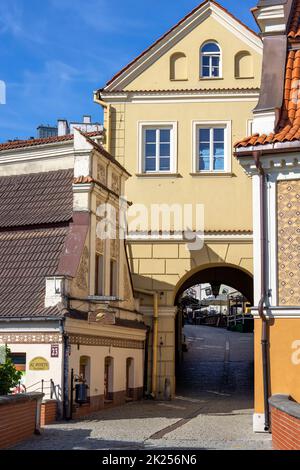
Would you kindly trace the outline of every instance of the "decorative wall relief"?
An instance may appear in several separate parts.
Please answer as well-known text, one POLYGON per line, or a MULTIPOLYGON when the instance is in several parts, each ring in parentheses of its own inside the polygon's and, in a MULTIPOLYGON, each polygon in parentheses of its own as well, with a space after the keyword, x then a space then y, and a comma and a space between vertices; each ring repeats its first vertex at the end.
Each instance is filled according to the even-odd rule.
POLYGON ((77 286, 81 289, 86 290, 88 287, 88 280, 89 260, 89 251, 87 247, 85 245, 83 252, 80 265, 77 276, 76 281, 77 286))
POLYGON ((120 178, 117 174, 113 173, 112 174, 112 188, 111 188, 115 193, 119 195, 120 193, 120 178))
POLYGON ((97 168, 97 180, 103 184, 106 185, 106 169, 104 165, 99 162, 98 161, 97 168))
POLYGON ((300 282, 299 278, 300 262, 300 180, 294 180, 292 181, 280 181, 277 186, 278 190, 277 202, 278 234, 278 279, 279 301, 280 306, 300 306, 300 282))

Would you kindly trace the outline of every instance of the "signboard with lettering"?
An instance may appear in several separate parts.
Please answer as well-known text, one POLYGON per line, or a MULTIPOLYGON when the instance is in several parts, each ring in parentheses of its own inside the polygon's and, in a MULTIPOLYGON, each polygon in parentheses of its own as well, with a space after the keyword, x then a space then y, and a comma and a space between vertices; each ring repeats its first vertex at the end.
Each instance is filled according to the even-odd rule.
POLYGON ((49 370, 49 363, 45 358, 41 357, 36 357, 30 361, 29 368, 29 370, 34 371, 45 371, 49 370))

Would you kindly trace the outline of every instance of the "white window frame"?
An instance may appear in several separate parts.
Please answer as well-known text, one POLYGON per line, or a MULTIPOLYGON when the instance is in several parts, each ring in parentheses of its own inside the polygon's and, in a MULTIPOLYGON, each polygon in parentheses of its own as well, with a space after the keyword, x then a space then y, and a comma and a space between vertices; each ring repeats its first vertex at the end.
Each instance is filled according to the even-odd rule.
POLYGON ((253 133, 253 129, 254 119, 248 119, 247 121, 246 130, 246 134, 247 136, 251 136, 253 133))
MULTIPOLYGON (((138 173, 148 175, 173 174, 177 172, 177 131, 178 125, 177 121, 139 121, 138 124, 138 173), (170 171, 160 171, 158 168, 154 171, 145 171, 145 131, 148 129, 162 129, 165 128, 171 128, 170 143, 170 148, 171 152, 170 159, 170 171)), ((157 153, 156 158, 157 160, 156 165, 158 166, 159 157, 157 153)))
MULTIPOLYGON (((223 78, 223 53, 220 44, 216 41, 212 40, 208 40, 201 45, 200 50, 200 79, 206 80, 210 80, 223 78), (220 57, 219 68, 219 76, 211 76, 213 75, 208 76, 204 76, 203 73, 203 62, 202 58, 205 56, 216 56, 220 57), (210 44, 210 43, 214 43, 215 44, 219 47, 220 51, 219 53, 213 53, 211 52, 203 53, 202 50, 205 45, 210 44)), ((210 67, 212 68, 211 64, 210 67)), ((209 71, 212 72, 212 70, 209 71)))
MULTIPOLYGON (((198 121, 193 121, 192 130, 193 151, 192 174, 204 174, 219 175, 231 173, 232 169, 232 121, 198 121), (198 153, 199 143, 199 134, 198 130, 201 128, 219 128, 225 128, 224 139, 224 170, 199 170, 198 167, 199 151, 198 153)), ((213 157, 211 151, 211 159, 213 157)))

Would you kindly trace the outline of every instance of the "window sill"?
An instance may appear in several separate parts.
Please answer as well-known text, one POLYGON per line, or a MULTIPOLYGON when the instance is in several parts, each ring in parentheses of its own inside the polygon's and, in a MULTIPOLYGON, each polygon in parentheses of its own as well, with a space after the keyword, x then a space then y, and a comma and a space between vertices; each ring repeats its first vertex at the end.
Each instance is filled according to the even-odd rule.
POLYGON ((224 80, 224 78, 222 77, 201 77, 200 76, 199 81, 207 81, 220 80, 224 80))
POLYGON ((235 174, 231 172, 198 172, 194 173, 190 173, 190 176, 195 177, 228 177, 228 178, 236 176, 235 175, 235 174))
POLYGON ((254 79, 256 77, 252 76, 248 76, 250 77, 235 77, 235 79, 240 80, 254 79))
POLYGON ((178 173, 157 172, 156 172, 152 173, 141 173, 135 174, 136 177, 147 178, 158 178, 162 177, 167 178, 181 178, 182 176, 178 173))

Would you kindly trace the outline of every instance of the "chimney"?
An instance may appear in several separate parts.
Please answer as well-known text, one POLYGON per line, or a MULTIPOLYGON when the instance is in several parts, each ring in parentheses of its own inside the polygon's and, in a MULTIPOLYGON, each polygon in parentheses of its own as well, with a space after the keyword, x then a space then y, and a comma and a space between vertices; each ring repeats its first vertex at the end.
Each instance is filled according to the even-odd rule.
POLYGON ((58 121, 58 136, 64 136, 69 134, 69 130, 68 121, 66 120, 61 119, 59 120, 58 121))
POLYGON ((86 124, 91 124, 91 116, 89 115, 84 115, 83 118, 83 123, 86 124))
POLYGON ((293 0, 259 0, 257 7, 253 9, 253 14, 258 24, 263 35, 266 34, 279 34, 277 33, 285 34, 290 12, 293 0))

